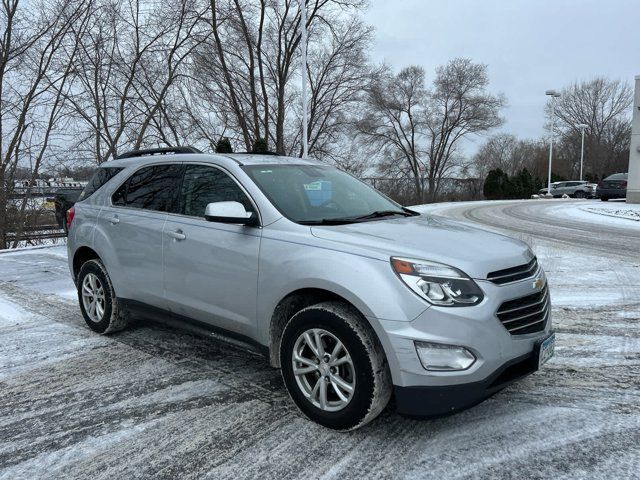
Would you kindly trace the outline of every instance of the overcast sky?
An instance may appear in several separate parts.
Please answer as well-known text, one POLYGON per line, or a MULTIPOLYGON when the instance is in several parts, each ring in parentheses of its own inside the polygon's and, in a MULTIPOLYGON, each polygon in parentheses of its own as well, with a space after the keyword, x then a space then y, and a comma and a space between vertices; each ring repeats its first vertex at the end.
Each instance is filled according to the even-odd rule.
POLYGON ((491 91, 505 93, 510 106, 504 111, 506 122, 502 130, 527 138, 536 138, 543 134, 543 109, 545 101, 545 90, 553 88, 559 89, 578 80, 588 79, 600 75, 633 82, 635 75, 640 74, 640 0, 372 0, 365 20, 376 28, 373 58, 377 62, 385 61, 397 69, 412 64, 424 66, 429 80, 433 79, 434 68, 456 57, 466 57, 488 65, 491 91))

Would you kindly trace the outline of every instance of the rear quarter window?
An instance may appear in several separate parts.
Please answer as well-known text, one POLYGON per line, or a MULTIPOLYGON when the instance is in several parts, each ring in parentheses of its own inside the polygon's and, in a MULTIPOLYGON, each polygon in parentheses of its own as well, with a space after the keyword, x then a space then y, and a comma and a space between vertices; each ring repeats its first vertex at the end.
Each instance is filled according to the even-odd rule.
POLYGON ((123 169, 119 167, 102 167, 97 170, 92 177, 82 192, 79 196, 77 201, 81 201, 88 198, 92 195, 123 169))

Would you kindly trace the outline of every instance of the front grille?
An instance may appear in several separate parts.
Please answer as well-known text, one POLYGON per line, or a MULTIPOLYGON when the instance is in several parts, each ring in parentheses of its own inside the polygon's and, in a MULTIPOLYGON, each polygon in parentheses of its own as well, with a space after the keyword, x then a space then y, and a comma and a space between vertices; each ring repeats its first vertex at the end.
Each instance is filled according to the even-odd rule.
POLYGON ((537 259, 534 257, 529 263, 497 271, 491 272, 487 275, 487 279, 493 283, 501 285, 532 277, 537 272, 538 268, 537 259))
POLYGON ((499 319, 511 335, 520 335, 542 331, 544 329, 550 308, 548 288, 546 283, 542 290, 533 294, 522 297, 502 303, 496 314, 499 319))

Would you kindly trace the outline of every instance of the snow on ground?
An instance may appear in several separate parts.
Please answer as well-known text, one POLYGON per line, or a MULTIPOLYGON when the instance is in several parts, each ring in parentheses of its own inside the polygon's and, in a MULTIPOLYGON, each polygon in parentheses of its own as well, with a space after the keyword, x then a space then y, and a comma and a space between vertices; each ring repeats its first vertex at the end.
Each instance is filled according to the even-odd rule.
POLYGON ((624 200, 604 202, 596 200, 584 200, 586 201, 573 203, 570 206, 559 204, 555 208, 547 210, 551 213, 556 215, 560 218, 565 218, 578 220, 592 223, 596 225, 603 223, 613 226, 627 227, 640 229, 640 205, 636 204, 627 204, 624 200))
MULTIPOLYGON (((472 205, 442 204, 419 208, 471 222, 466 213, 478 208, 494 230, 501 221, 508 227, 501 230, 530 242, 548 276, 552 293, 554 326, 557 333, 557 355, 540 371, 470 410, 442 419, 417 421, 401 418, 390 408, 363 430, 344 434, 327 430, 302 418, 288 399, 278 372, 268 367, 265 361, 228 345, 163 325, 138 320, 129 329, 111 336, 96 335, 84 325, 67 267, 65 246, 0 253, 0 479, 65 478, 332 478, 636 478, 640 467, 640 259, 624 250, 613 255, 587 246, 580 234, 561 243, 535 228, 516 230, 523 220, 505 221, 515 202, 476 202, 472 205)), ((564 217, 549 213, 548 233, 564 223, 564 217)), ((555 203, 540 201, 532 210, 555 208, 555 203)), ((597 232, 601 216, 588 213, 597 232)), ((636 223, 622 220, 631 229, 636 223)), ((625 245, 633 247, 634 236, 625 245)))

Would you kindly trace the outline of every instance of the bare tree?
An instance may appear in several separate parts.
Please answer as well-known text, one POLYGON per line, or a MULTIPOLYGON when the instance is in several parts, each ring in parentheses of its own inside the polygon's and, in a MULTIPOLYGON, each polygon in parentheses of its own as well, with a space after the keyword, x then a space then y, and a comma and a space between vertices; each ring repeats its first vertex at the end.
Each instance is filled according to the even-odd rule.
POLYGON ((386 175, 397 178, 403 178, 413 183, 415 201, 421 201, 424 196, 424 185, 427 156, 427 111, 428 95, 425 86, 425 71, 420 67, 413 66, 402 69, 397 75, 392 74, 388 68, 372 80, 367 89, 366 108, 362 120, 357 123, 357 128, 373 152, 378 151, 382 152, 379 168, 386 175))
POLYGON ((49 148, 52 137, 62 126, 63 118, 62 109, 70 75, 71 65, 78 49, 78 39, 74 34, 74 28, 82 29, 86 22, 90 9, 90 2, 81 0, 29 4, 26 8, 19 8, 19 1, 3 1, 1 14, 4 28, 0 49, 0 153, 0 213, 0 245, 7 246, 9 229, 20 232, 24 226, 26 206, 31 192, 29 188, 20 203, 9 206, 9 195, 13 191, 14 175, 20 166, 28 165, 31 173, 30 186, 37 176, 44 156, 49 148))
MULTIPOLYGON (((620 81, 599 77, 588 81, 577 82, 562 90, 562 95, 557 102, 555 110, 559 122, 556 123, 560 139, 557 156, 559 161, 558 166, 564 169, 566 176, 577 176, 579 169, 581 132, 577 125, 586 124, 585 141, 585 171, 591 175, 608 175, 627 167, 631 122, 632 90, 630 84, 620 81)), ((551 112, 548 104, 547 113, 551 112)))
POLYGON ((492 136, 483 144, 473 158, 474 175, 484 180, 488 172, 493 169, 499 168, 510 176, 514 176, 525 167, 534 177, 544 178, 546 163, 539 165, 541 155, 544 162, 546 150, 542 141, 522 140, 511 134, 501 133, 492 136))
POLYGON ((172 144, 180 141, 173 116, 167 114, 169 97, 180 98, 179 90, 181 81, 188 72, 188 66, 195 48, 209 37, 210 32, 204 20, 209 6, 186 0, 167 0, 156 3, 128 0, 124 3, 116 0, 94 0, 95 4, 90 27, 82 35, 82 49, 77 58, 74 70, 73 88, 67 97, 77 119, 76 150, 100 163, 115 157, 121 147, 136 148, 155 142, 172 144))
POLYGON ((402 176, 413 181, 415 192, 415 201, 435 201, 443 178, 453 175, 464 166, 458 149, 463 139, 473 134, 480 134, 500 125, 502 121, 498 111, 506 104, 503 97, 490 94, 487 90, 488 82, 485 65, 475 64, 467 59, 455 59, 445 66, 438 68, 432 89, 428 90, 425 85, 425 72, 419 67, 414 66, 403 69, 396 75, 387 72, 368 87, 367 110, 363 120, 358 123, 358 130, 377 149, 384 153, 379 167, 385 174, 397 177, 402 176))
MULTIPOLYGON (((230 130, 246 149, 250 149, 255 139, 264 138, 281 154, 290 153, 298 150, 300 122, 295 106, 299 104, 297 83, 300 51, 300 5, 298 0, 283 0, 279 2, 236 0, 210 0, 211 25, 213 38, 206 48, 199 51, 197 75, 208 80, 206 97, 211 99, 215 110, 228 113, 230 130)), ((344 28, 345 22, 339 18, 346 10, 364 5, 364 0, 307 0, 307 26, 309 33, 310 68, 307 73, 312 78, 311 107, 316 107, 310 119, 310 145, 318 150, 323 142, 315 141, 330 129, 324 115, 333 115, 336 109, 326 105, 332 102, 327 91, 338 86, 334 99, 344 100, 345 92, 351 90, 350 82, 361 73, 362 63, 356 61, 365 43, 369 41, 369 31, 356 21, 351 21, 351 30, 344 28), (328 38, 330 47, 320 46, 328 38), (315 60, 321 65, 313 65, 315 60)))
POLYGON ((489 83, 486 65, 473 63, 470 59, 458 58, 437 69, 434 88, 429 97, 427 127, 429 141, 427 177, 429 200, 435 201, 441 179, 452 172, 456 166, 456 154, 461 141, 469 135, 483 133, 502 124, 504 120, 499 116, 500 110, 507 104, 503 95, 494 95, 486 91, 489 83))

